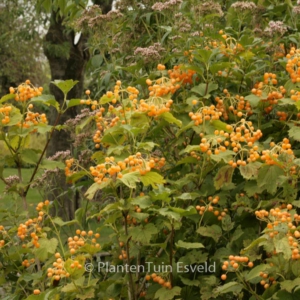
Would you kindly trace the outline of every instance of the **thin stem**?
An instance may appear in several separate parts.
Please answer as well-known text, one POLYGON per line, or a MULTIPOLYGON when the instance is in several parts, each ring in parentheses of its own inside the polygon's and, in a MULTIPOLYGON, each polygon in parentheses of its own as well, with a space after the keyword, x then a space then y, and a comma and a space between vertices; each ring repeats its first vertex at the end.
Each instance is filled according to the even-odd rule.
POLYGON ((63 113, 59 112, 56 119, 51 131, 50 132, 48 139, 44 148, 36 165, 31 177, 27 186, 23 194, 26 199, 26 197, 28 192, 31 184, 35 177, 42 160, 43 157, 45 153, 52 138, 54 131, 55 130, 58 123, 62 114, 63 113))
MULTIPOLYGON (((126 260, 127 267, 125 268, 129 278, 129 282, 128 283, 129 287, 128 291, 129 297, 130 300, 136 300, 136 296, 135 291, 134 284, 132 276, 132 274, 128 268, 130 264, 130 257, 129 244, 130 240, 129 237, 126 242, 126 257, 127 255, 125 262, 126 260)), ((128 238, 128 233, 127 218, 127 213, 123 213, 124 219, 124 224, 125 234, 128 238)))
POLYGON ((174 234, 174 227, 172 222, 172 226, 170 238, 170 256, 169 254, 170 262, 171 269, 170 274, 170 278, 171 286, 173 286, 173 275, 172 271, 173 261, 173 250, 174 234))

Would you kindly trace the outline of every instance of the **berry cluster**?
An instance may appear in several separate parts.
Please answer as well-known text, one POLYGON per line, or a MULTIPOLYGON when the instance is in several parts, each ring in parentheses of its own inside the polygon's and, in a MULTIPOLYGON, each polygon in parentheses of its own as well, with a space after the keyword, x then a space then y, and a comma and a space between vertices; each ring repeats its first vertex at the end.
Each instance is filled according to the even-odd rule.
POLYGON ((204 215, 205 212, 212 212, 218 219, 220 221, 225 217, 228 211, 229 210, 225 208, 222 212, 220 207, 215 207, 212 205, 217 205, 220 199, 219 196, 213 196, 215 197, 209 196, 208 198, 208 202, 206 203, 206 202, 202 200, 200 201, 205 203, 205 205, 199 206, 201 205, 197 205, 196 208, 197 212, 198 211, 200 215, 204 215))
POLYGON ((142 154, 139 152, 134 155, 131 155, 123 161, 115 162, 114 157, 105 157, 105 163, 99 164, 95 167, 90 167, 90 171, 93 177, 95 182, 100 183, 107 181, 110 179, 122 178, 124 176, 121 172, 125 173, 134 172, 139 172, 141 176, 149 172, 154 168, 159 169, 165 165, 165 158, 154 158, 150 157, 145 159, 142 154))
MULTIPOLYGON (((23 241, 24 241, 26 237, 31 237, 31 243, 33 244, 35 248, 39 248, 40 246, 38 242, 39 238, 38 234, 42 229, 39 224, 43 219, 44 213, 42 210, 44 206, 48 206, 50 202, 49 201, 49 200, 44 201, 46 202, 41 202, 37 205, 36 210, 39 211, 39 216, 36 218, 27 220, 24 224, 22 223, 19 225, 17 233, 18 237, 23 241)), ((22 247, 26 247, 25 243, 22 247)))
POLYGON ((30 128, 31 126, 35 126, 39 124, 40 123, 45 124, 49 123, 48 122, 46 115, 46 114, 43 113, 41 114, 37 112, 35 112, 35 113, 29 110, 33 108, 33 104, 29 104, 28 107, 28 109, 26 113, 26 116, 23 122, 21 122, 17 123, 17 126, 25 128, 30 128))
POLYGON ((295 101, 296 102, 300 100, 300 92, 298 91, 292 90, 290 91, 291 97, 291 99, 295 101))
POLYGON ((288 72, 293 83, 300 82, 300 49, 295 49, 297 48, 292 47, 290 51, 286 56, 286 57, 288 60, 286 66, 286 71, 288 72))
POLYGON ((7 125, 10 121, 10 117, 9 117, 11 110, 12 112, 12 107, 8 105, 9 106, 4 106, 0 108, 0 112, 1 122, 3 125, 7 125))
POLYGON ((231 96, 227 89, 223 89, 225 90, 223 91, 225 95, 222 97, 216 97, 215 100, 217 103, 216 107, 218 111, 222 112, 222 116, 224 120, 228 120, 229 118, 228 113, 231 112, 241 118, 244 114, 251 115, 253 114, 251 106, 249 102, 242 96, 237 95, 235 96, 231 96))
POLYGON ((172 70, 168 70, 168 74, 171 80, 173 79, 177 82, 179 82, 183 84, 192 84, 193 82, 193 77, 196 72, 192 70, 183 71, 181 68, 183 66, 179 65, 178 66, 174 66, 172 70))
POLYGON ((162 114, 170 111, 170 108, 173 103, 173 100, 169 99, 169 100, 159 97, 150 97, 150 98, 146 100, 142 99, 139 101, 138 111, 142 112, 146 112, 148 116, 153 117, 157 117, 162 114))
POLYGON ((216 41, 217 40, 210 41, 212 40, 207 41, 207 46, 204 48, 208 50, 211 49, 219 49, 223 55, 227 57, 236 55, 244 50, 243 46, 237 42, 234 38, 225 34, 223 30, 220 30, 219 33, 223 39, 223 41, 218 40, 216 41))
POLYGON ((262 137, 262 133, 260 129, 255 131, 251 121, 246 121, 245 119, 241 119, 241 121, 236 124, 232 126, 233 130, 229 136, 229 140, 225 141, 224 143, 226 147, 231 147, 236 154, 234 160, 230 160, 229 163, 234 168, 240 165, 244 166, 248 163, 256 161, 260 156, 258 152, 258 146, 253 144, 262 137))
POLYGON ((31 84, 30 80, 26 80, 25 83, 20 84, 17 88, 10 87, 9 90, 10 94, 15 94, 15 100, 20 102, 24 102, 34 97, 41 95, 43 88, 41 87, 35 87, 31 84))
POLYGON ((278 115, 279 121, 286 121, 288 116, 288 114, 286 112, 282 111, 277 111, 276 113, 277 117, 278 115))
POLYGON ((161 97, 165 96, 169 94, 173 94, 180 88, 180 84, 174 79, 169 80, 171 79, 164 77, 162 77, 154 81, 147 79, 146 82, 148 86, 149 94, 150 97, 161 97))
POLYGON ((261 82, 257 83, 251 91, 256 96, 260 97, 262 104, 263 102, 264 110, 266 113, 270 113, 275 105, 277 104, 279 100, 283 98, 285 93, 286 93, 286 89, 282 86, 278 88, 272 86, 277 84, 276 74, 269 73, 265 73, 264 76, 264 82, 261 82))
POLYGON ((97 241, 97 240, 100 236, 100 234, 99 233, 95 233, 91 230, 87 232, 86 231, 82 231, 78 229, 77 231, 76 229, 76 235, 73 237, 69 237, 68 240, 68 245, 70 252, 72 255, 76 253, 76 252, 80 250, 80 247, 82 247, 86 244, 90 242, 92 247, 94 247, 100 249, 100 245, 97 241))
POLYGON ((49 278, 53 278, 54 280, 58 281, 63 277, 69 277, 70 275, 69 273, 64 270, 64 262, 62 258, 61 257, 60 253, 55 253, 55 255, 56 261, 52 263, 53 267, 52 268, 48 268, 47 271, 47 277, 49 278))
POLYGON ((263 150, 262 153, 261 160, 265 162, 266 164, 271 165, 276 164, 281 167, 282 167, 281 163, 278 162, 278 158, 280 154, 285 160, 285 167, 293 168, 291 170, 291 171, 295 171, 295 166, 291 166, 292 163, 294 158, 294 154, 292 148, 291 150, 291 145, 289 140, 290 139, 284 138, 282 142, 276 144, 273 142, 269 143, 271 148, 267 150, 263 150))
MULTIPOLYGON (((3 237, 3 236, 7 234, 6 229, 5 231, 4 226, 0 225, 0 232, 2 235, 2 239, 3 237)), ((0 248, 2 248, 5 244, 5 240, 3 239, 1 240, 0 241, 0 248)))
POLYGON ((153 273, 150 275, 146 275, 146 280, 149 281, 152 279, 154 283, 155 282, 168 289, 172 289, 172 286, 170 281, 166 280, 162 277, 156 274, 157 273, 153 273))
POLYGON ((260 272, 259 276, 263 279, 260 282, 260 283, 265 289, 269 288, 270 284, 275 284, 277 283, 275 279, 273 278, 275 277, 269 277, 269 274, 262 272, 260 272))
POLYGON ((29 266, 35 263, 35 259, 33 258, 29 260, 27 259, 23 260, 22 262, 22 266, 27 267, 25 268, 31 267, 29 266))
MULTIPOLYGON (((137 225, 138 223, 137 219, 133 217, 128 214, 126 218, 126 223, 129 225, 137 225)), ((137 204, 134 209, 136 213, 141 213, 142 211, 142 210, 137 204)), ((145 218, 144 221, 146 223, 148 223, 148 218, 145 218)), ((141 194, 143 194, 142 192, 141 194)))
MULTIPOLYGON (((119 258, 120 260, 127 259, 127 255, 126 250, 122 249, 121 250, 121 255, 120 253, 119 258)), ((120 245, 122 245, 121 242, 120 245)), ((123 245, 124 247, 124 244, 123 245)))
MULTIPOLYGON (((283 228, 286 228, 285 234, 292 251, 291 260, 299 260, 300 256, 299 252, 300 252, 298 239, 300 238, 300 233, 297 229, 298 224, 300 220, 300 215, 290 212, 294 207, 290 204, 287 205, 285 205, 271 209, 270 212, 264 210, 256 211, 255 214, 258 219, 266 222, 267 224, 265 232, 270 238, 273 238, 280 233, 278 232, 284 233, 283 228), (287 224, 284 227, 283 224, 287 224)), ((274 251, 274 255, 277 253, 274 251)))
MULTIPOLYGON (((100 147, 101 140, 104 132, 107 129, 115 126, 119 123, 120 119, 120 117, 119 116, 111 117, 104 117, 103 114, 105 111, 106 110, 102 107, 97 111, 95 119, 97 128, 96 132, 94 133, 93 140, 95 144, 95 148, 99 149, 100 147)), ((120 121, 124 124, 125 122, 125 120, 120 121)))
POLYGON ((189 113, 190 118, 193 120, 195 125, 200 125, 205 121, 217 120, 222 116, 222 112, 218 111, 214 105, 210 105, 212 106, 205 106, 201 107, 198 111, 194 113, 192 112, 189 113))
POLYGON ((74 158, 70 158, 72 159, 65 160, 66 167, 65 168, 65 173, 66 177, 70 177, 71 176, 75 173, 76 173, 76 169, 75 171, 74 168, 73 163, 75 162, 74 158), (71 169, 72 167, 72 171, 71 169))
MULTIPOLYGON (((249 261, 249 258, 245 256, 236 256, 230 255, 229 257, 229 261, 224 261, 222 266, 222 270, 227 271, 236 271, 241 267, 247 267, 251 268, 254 266, 253 262, 249 261)), ((227 279, 227 275, 226 274, 222 274, 221 277, 222 280, 226 280, 227 279)))

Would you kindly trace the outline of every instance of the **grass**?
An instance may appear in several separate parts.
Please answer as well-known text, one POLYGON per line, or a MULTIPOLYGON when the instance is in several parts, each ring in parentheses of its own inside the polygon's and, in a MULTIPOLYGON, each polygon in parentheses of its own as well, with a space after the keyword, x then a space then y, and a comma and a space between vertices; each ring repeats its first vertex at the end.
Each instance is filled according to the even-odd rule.
MULTIPOLYGON (((17 205, 19 208, 23 208, 23 204, 20 198, 16 193, 4 194, 5 185, 0 179, 0 210, 4 209, 12 208, 17 205)), ((26 148, 29 148, 37 150, 42 150, 46 142, 46 136, 37 134, 31 134, 26 142, 26 148)), ((27 196, 27 201, 30 207, 28 208, 35 207, 35 204, 43 200, 41 195, 37 189, 29 189, 27 196)), ((33 168, 23 168, 22 171, 23 182, 28 183, 31 177, 33 172, 33 168)), ((8 167, 4 169, 3 175, 5 178, 12 175, 18 175, 18 168, 12 168, 8 167)), ((3 157, 6 155, 10 155, 9 151, 7 147, 3 141, 0 141, 0 156, 3 157)))
MULTIPOLYGON (((18 209, 23 209, 23 203, 20 197, 15 193, 13 194, 15 195, 9 194, 5 194, 4 196, 5 185, 1 180, 0 182, 0 210, 15 209, 20 210, 18 209)), ((27 196, 27 200, 29 208, 29 210, 31 210, 35 208, 35 204, 41 201, 43 201, 43 198, 38 189, 29 189, 27 196)), ((33 168, 29 168, 31 169, 22 169, 22 172, 23 182, 27 183, 30 179, 31 176, 33 172, 33 168)), ((5 168, 3 173, 4 177, 5 178, 12 175, 18 175, 18 170, 15 168, 5 168)))

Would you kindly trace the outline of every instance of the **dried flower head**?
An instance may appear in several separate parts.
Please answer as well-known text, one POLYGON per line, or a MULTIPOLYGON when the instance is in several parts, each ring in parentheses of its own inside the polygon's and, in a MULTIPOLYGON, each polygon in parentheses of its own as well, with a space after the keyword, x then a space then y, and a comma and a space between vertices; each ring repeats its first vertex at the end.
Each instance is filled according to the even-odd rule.
POLYGON ((170 0, 164 3, 160 2, 155 3, 152 7, 153 10, 160 11, 167 10, 171 10, 175 7, 173 6, 180 5, 182 2, 182 0, 170 0))
POLYGON ((270 21, 268 25, 264 31, 270 36, 278 35, 282 35, 287 31, 287 27, 283 22, 279 21, 270 21))
POLYGON ((252 2, 242 1, 238 1, 234 3, 231 6, 235 11, 240 12, 251 12, 251 13, 255 12, 257 8, 256 4, 252 2))
POLYGON ((165 50, 166 49, 162 47, 160 43, 156 43, 146 48, 139 47, 135 49, 134 54, 134 56, 142 56, 146 63, 147 62, 151 62, 160 61, 161 57, 161 52, 162 54, 165 50))
MULTIPOLYGON (((296 15, 300 15, 300 6, 295 6, 294 8, 293 6, 292 13, 296 15)), ((298 2, 300 2, 299 0, 298 2)))
POLYGON ((206 16, 206 15, 213 14, 218 14, 221 18, 224 14, 221 5, 218 3, 213 2, 215 1, 210 0, 194 7, 194 9, 195 13, 206 16))

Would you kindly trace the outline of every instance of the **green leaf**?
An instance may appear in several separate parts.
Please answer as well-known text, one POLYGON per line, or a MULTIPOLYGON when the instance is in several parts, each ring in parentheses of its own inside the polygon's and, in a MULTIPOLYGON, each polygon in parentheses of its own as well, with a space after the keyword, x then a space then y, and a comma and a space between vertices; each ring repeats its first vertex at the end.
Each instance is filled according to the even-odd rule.
POLYGON ((78 128, 81 130, 91 122, 94 118, 95 117, 91 116, 90 117, 83 119, 83 120, 80 124, 79 126, 78 124, 78 128))
POLYGON ((296 277, 300 277, 300 261, 298 260, 296 261, 295 261, 291 264, 291 268, 292 272, 296 277))
POLYGON ((85 258, 83 255, 79 255, 70 259, 70 258, 64 263, 64 267, 68 273, 69 273, 72 280, 74 280, 79 279, 80 281, 84 280, 84 277, 81 276, 85 273, 85 267, 84 269, 86 259, 85 258), (74 262, 76 259, 80 265, 81 263, 82 267, 81 269, 77 268, 72 268, 71 266, 74 262))
POLYGON ((296 103, 295 101, 290 98, 282 98, 284 99, 280 99, 278 102, 278 105, 282 105, 280 106, 287 105, 293 105, 293 107, 296 103))
POLYGON ((246 280, 254 284, 255 284, 261 281, 260 272, 263 272, 268 270, 271 269, 270 265, 265 264, 261 264, 251 269, 251 271, 245 276, 245 280, 246 280))
MULTIPOLYGON (((176 165, 177 166, 183 164, 195 164, 199 161, 197 159, 193 157, 188 156, 186 157, 185 157, 177 162, 176 165)), ((198 148, 197 150, 199 150, 199 145, 198 148)))
POLYGON ((251 244, 247 247, 241 250, 240 253, 243 255, 247 253, 247 252, 255 247, 257 247, 262 243, 266 241, 266 238, 265 237, 261 237, 251 242, 251 244))
POLYGON ((240 166, 239 169, 241 174, 244 178, 248 180, 249 179, 257 178, 258 174, 258 171, 261 165, 261 163, 257 162, 253 162, 248 164, 247 164, 244 166, 240 166))
POLYGON ((14 97, 17 95, 13 94, 6 94, 8 95, 3 95, 5 96, 1 97, 0 102, 0 104, 5 102, 6 101, 16 98, 14 97))
POLYGON ((223 294, 233 292, 231 293, 238 294, 243 289, 243 285, 237 282, 231 282, 227 283, 223 284, 225 285, 219 286, 212 291, 212 294, 223 294))
POLYGON ((213 238, 216 241, 214 242, 218 242, 219 239, 222 235, 222 230, 219 226, 214 224, 215 225, 203 227, 199 227, 197 230, 197 233, 201 234, 200 235, 213 238))
POLYGON ((49 240, 45 238, 41 238, 37 241, 40 245, 40 247, 33 250, 34 253, 39 260, 43 262, 47 260, 47 258, 55 253, 58 244, 58 240, 55 238, 49 239, 49 240))
POLYGON ((55 99, 56 98, 52 95, 42 95, 35 97, 31 99, 29 103, 39 102, 48 106, 52 106, 56 108, 58 110, 60 105, 59 104, 55 99))
POLYGON ((226 216, 222 218, 222 229, 225 231, 229 231, 233 229, 234 227, 234 225, 235 223, 231 221, 231 217, 228 215, 226 215, 226 216))
POLYGON ((209 84, 208 82, 207 93, 205 94, 211 94, 209 93, 218 89, 218 84, 216 83, 210 82, 209 84))
POLYGON ((103 95, 100 99, 100 103, 99 101, 100 104, 104 104, 108 103, 112 101, 113 97, 108 97, 107 95, 103 95))
POLYGON ((182 276, 179 276, 182 282, 185 286, 198 286, 200 285, 200 281, 195 279, 191 280, 182 276))
POLYGON ((170 209, 176 213, 177 213, 181 216, 197 215, 197 211, 194 206, 189 206, 189 207, 185 209, 178 207, 169 207, 170 209))
POLYGON ((145 142, 141 143, 137 143, 137 150, 144 151, 152 151, 153 148, 158 145, 159 144, 157 144, 153 142, 145 142))
POLYGON ((260 98, 256 96, 251 94, 251 95, 246 96, 245 99, 245 100, 249 101, 250 104, 252 108, 258 107, 256 106, 259 104, 260 100, 260 98))
POLYGON ((218 154, 217 155, 213 154, 210 155, 211 159, 217 162, 221 162, 222 160, 226 163, 227 163, 232 159, 235 154, 235 152, 230 150, 225 150, 227 151, 222 151, 218 154))
POLYGON ((67 102, 67 107, 69 108, 75 106, 81 105, 81 99, 72 99, 68 101, 67 102))
POLYGON ((157 228, 154 224, 150 223, 142 227, 141 225, 136 227, 130 228, 129 229, 129 235, 131 235, 132 240, 138 242, 139 242, 145 245, 145 244, 149 244, 152 237, 154 235, 158 233, 158 229, 157 228))
POLYGON ((192 194, 190 193, 184 193, 179 196, 175 198, 177 199, 184 200, 192 200, 192 199, 197 197, 198 196, 200 195, 196 194, 192 196, 192 194))
POLYGON ((159 116, 161 118, 168 122, 168 123, 175 124, 179 127, 183 126, 182 125, 182 122, 174 117, 170 112, 165 112, 159 116))
POLYGON ((227 68, 231 68, 232 64, 233 63, 227 62, 220 62, 212 64, 211 64, 209 68, 211 72, 211 73, 215 74, 216 73, 220 70, 222 71, 227 68))
POLYGON ((297 278, 293 280, 285 280, 281 282, 280 281, 280 286, 282 290, 285 290, 291 293, 294 288, 298 286, 300 286, 300 278, 297 278))
POLYGON ((214 185, 217 190, 218 190, 225 185, 227 185, 231 183, 232 181, 232 177, 234 172, 234 168, 233 168, 229 165, 225 165, 219 169, 214 179, 214 185))
POLYGON ((171 211, 167 208, 162 208, 157 211, 157 212, 163 216, 165 216, 175 220, 178 221, 182 218, 181 217, 179 213, 171 211))
POLYGON ((10 122, 6 125, 11 126, 12 126, 17 124, 21 122, 23 118, 22 113, 21 115, 20 110, 13 106, 12 105, 12 110, 10 116, 10 122))
POLYGON ((32 149, 28 149, 24 148, 26 149, 22 149, 21 153, 21 157, 22 161, 26 163, 33 164, 35 165, 37 163, 39 159, 39 155, 32 149))
MULTIPOLYGON (((53 300, 55 296, 55 295, 59 294, 59 292, 56 288, 54 289, 48 289, 44 292, 43 292, 38 295, 34 295, 32 294, 23 300, 53 300)), ((20 298, 18 297, 20 296, 16 295, 17 298, 11 298, 11 296, 8 297, 10 298, 4 297, 6 298, 2 298, 2 300, 16 300, 20 298)))
POLYGON ((49 125, 43 123, 39 123, 35 128, 36 128, 38 133, 45 134, 51 131, 53 127, 49 125))
POLYGON ((98 55, 94 55, 91 59, 91 63, 92 65, 95 69, 100 67, 103 62, 103 56, 100 54, 96 54, 98 55))
POLYGON ((199 145, 189 145, 179 153, 180 155, 184 153, 189 153, 193 151, 199 151, 200 149, 199 145))
POLYGON ((103 182, 100 184, 96 183, 92 184, 86 192, 85 195, 88 198, 86 199, 92 200, 94 197, 95 193, 99 190, 103 189, 105 187, 110 184, 111 180, 110 178, 108 181, 103 182))
POLYGON ((280 176, 284 175, 284 171, 279 167, 276 165, 267 165, 262 167, 259 171, 257 180, 259 188, 260 187, 262 187, 267 190, 270 194, 274 194, 276 192, 277 188, 277 183, 279 176, 280 176))
POLYGON ((77 287, 75 286, 73 282, 69 283, 64 286, 63 287, 61 290, 62 292, 67 293, 72 293, 77 291, 77 287))
POLYGON ((145 209, 151 206, 152 205, 152 201, 150 200, 149 196, 140 196, 142 197, 137 197, 133 199, 132 198, 131 204, 136 205, 140 205, 138 206, 142 209, 145 209))
POLYGON ((118 178, 117 180, 121 182, 127 186, 127 187, 132 188, 136 188, 136 183, 139 182, 139 178, 140 174, 139 172, 133 172, 122 175, 122 178, 118 178))
POLYGON ((56 86, 66 95, 79 81, 75 81, 71 79, 72 80, 64 80, 66 81, 60 80, 55 80, 50 83, 52 83, 56 86))
POLYGON ((300 127, 294 126, 290 128, 288 132, 290 138, 291 138, 297 141, 300 141, 300 127))
POLYGON ((180 248, 191 249, 205 248, 205 246, 203 244, 199 243, 195 243, 185 242, 181 240, 179 240, 177 244, 176 242, 176 247, 180 248))
POLYGON ((206 84, 204 83, 202 83, 196 86, 191 89, 191 92, 193 92, 203 97, 205 94, 206 88, 206 84))
POLYGON ((165 183, 165 181, 164 179, 159 173, 155 172, 149 172, 144 175, 141 175, 140 178, 141 182, 145 185, 143 186, 147 186, 151 185, 153 188, 157 188, 157 185, 165 183))
POLYGON ((176 135, 177 139, 181 134, 194 126, 194 121, 189 122, 188 124, 177 131, 176 135))
POLYGON ((210 123, 214 126, 214 128, 218 130, 222 130, 226 132, 230 132, 228 133, 232 132, 232 129, 230 130, 227 129, 227 125, 229 124, 223 122, 219 120, 214 120, 210 123))
POLYGON ((160 300, 170 300, 174 298, 175 296, 179 296, 181 292, 181 288, 176 286, 171 289, 167 289, 163 287, 156 291, 154 298, 160 300))
POLYGON ((199 49, 198 49, 194 51, 193 52, 194 57, 195 57, 204 63, 207 64, 210 60, 213 54, 213 52, 209 50, 199 49))
POLYGON ((284 259, 289 260, 292 255, 292 251, 288 241, 287 237, 284 237, 278 240, 277 238, 275 239, 274 240, 274 245, 277 253, 283 253, 283 255, 284 259))
POLYGON ((60 227, 64 226, 76 224, 80 224, 76 219, 70 220, 72 221, 66 221, 68 222, 63 221, 60 217, 55 217, 54 219, 53 217, 53 222, 59 226, 62 226, 60 227))

